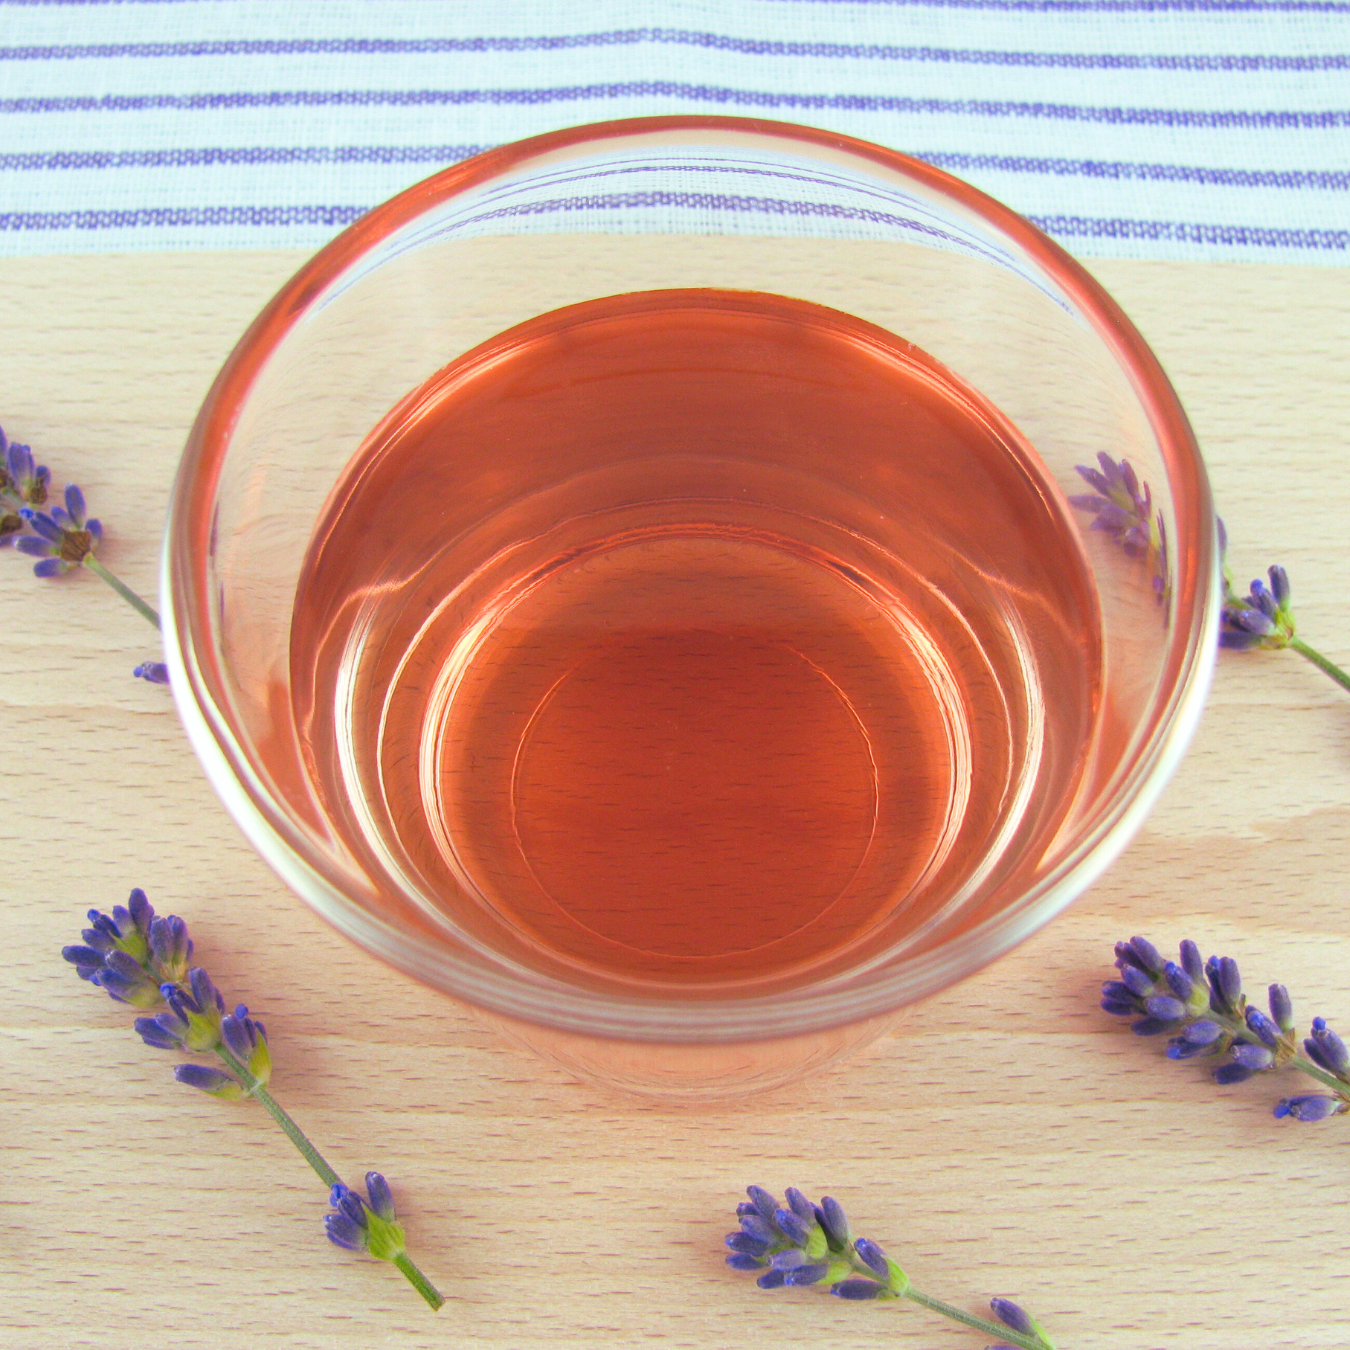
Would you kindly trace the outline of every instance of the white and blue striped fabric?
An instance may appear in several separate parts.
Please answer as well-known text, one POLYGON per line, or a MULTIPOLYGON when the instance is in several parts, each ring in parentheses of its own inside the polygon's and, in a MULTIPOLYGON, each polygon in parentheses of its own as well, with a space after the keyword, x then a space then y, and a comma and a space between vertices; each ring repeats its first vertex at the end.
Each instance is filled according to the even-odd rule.
POLYGON ((376 203, 446 164, 496 144, 566 125, 659 113, 723 113, 811 123, 889 145, 956 173, 1021 211, 1079 255, 1330 263, 1350 263, 1350 0, 410 0, 0 0, 0 255, 145 249, 316 247, 376 203))

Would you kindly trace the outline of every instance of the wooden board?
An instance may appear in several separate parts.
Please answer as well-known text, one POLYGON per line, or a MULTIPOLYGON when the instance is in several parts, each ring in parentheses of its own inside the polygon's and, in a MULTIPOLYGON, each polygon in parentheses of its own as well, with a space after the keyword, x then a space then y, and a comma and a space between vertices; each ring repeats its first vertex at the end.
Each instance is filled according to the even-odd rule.
MULTIPOLYGON (((1224 657, 1198 741, 1142 834, 1102 883, 1011 957, 921 1008, 903 1031, 838 1069, 792 1089, 720 1107, 676 1108, 605 1094, 502 1044, 468 1012, 354 950, 287 893, 236 832, 203 779, 165 694, 128 677, 155 650, 151 633, 89 576, 39 583, 16 557, 0 557, 6 877, 0 1023, 5 1161, 0 1173, 0 1329, 14 1350, 171 1343, 180 1347, 716 1347, 760 1341, 780 1346, 979 1347, 983 1339, 910 1306, 842 1304, 809 1291, 763 1294, 723 1267, 721 1237, 746 1182, 830 1192, 932 1292, 976 1310, 990 1294, 1017 1296, 1042 1317, 1063 1350, 1342 1346, 1350 1342, 1345 1186, 1350 1173, 1350 1118, 1310 1127, 1272 1119, 1271 1102, 1297 1087, 1292 1074, 1216 1090, 1202 1066, 1172 1064, 1095 1007, 1114 939, 1140 931, 1171 947, 1184 935, 1239 959, 1251 988, 1286 981, 1302 1020, 1321 1012, 1350 1030, 1350 698, 1291 653, 1224 657), (266 1018, 277 1064, 274 1090, 346 1176, 377 1168, 392 1178, 415 1255, 450 1298, 434 1318, 390 1268, 336 1250, 322 1236, 322 1189, 257 1107, 216 1102, 173 1082, 170 1057, 140 1044, 124 1011, 79 982, 58 956, 88 906, 111 907, 136 883, 191 924, 200 958, 228 994, 266 1018)), ((1099 261, 1094 268, 1156 346, 1199 429, 1242 579, 1279 560, 1290 568, 1303 634, 1342 661, 1350 657, 1349 270, 1099 261)), ((0 262, 0 424, 84 490, 109 529, 108 563, 141 591, 154 592, 158 535, 178 449, 212 373, 256 309, 302 259, 292 253, 43 257, 0 262)))

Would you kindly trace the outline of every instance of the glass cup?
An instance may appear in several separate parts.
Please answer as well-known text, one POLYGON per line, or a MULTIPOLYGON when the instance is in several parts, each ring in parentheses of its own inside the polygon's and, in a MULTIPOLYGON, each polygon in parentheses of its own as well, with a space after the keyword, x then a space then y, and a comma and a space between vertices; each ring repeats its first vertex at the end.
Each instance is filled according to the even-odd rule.
POLYGON ((173 495, 164 555, 165 643, 179 712, 213 785, 256 849, 301 898, 370 953, 472 1006, 507 1036, 590 1078, 638 1092, 692 1100, 775 1086, 835 1060, 889 1028, 902 1010, 991 962, 1066 906, 1116 858, 1175 768, 1199 716, 1212 666, 1218 610, 1216 527, 1205 472, 1185 417, 1159 364, 1125 316, 1084 270, 1034 226, 959 180, 899 153, 825 131, 766 121, 701 116, 636 119, 554 132, 485 153, 431 177, 362 217, 297 273, 244 334, 208 395, 189 439, 173 495), (537 828, 520 813, 606 771, 586 727, 570 742, 538 729, 585 706, 555 692, 595 657, 598 629, 625 625, 632 707, 618 699, 604 733, 694 758, 683 787, 623 788, 537 828), (578 608, 548 631, 586 651, 545 691, 527 643, 530 608, 568 588, 578 608), (706 646, 665 666, 631 636, 662 603, 706 646), (444 390, 481 391, 443 446, 428 432, 415 471, 399 458, 444 390), (612 813, 668 830, 660 849, 613 881, 612 813), (843 687, 805 645, 844 641, 878 665, 869 694, 843 687), (683 739, 652 712, 690 670, 708 693, 688 705, 716 731, 683 739), (647 384, 618 435, 613 384, 585 375, 601 348, 647 384), (738 797, 698 755, 734 740, 760 777, 738 797), (633 916, 677 884, 680 912, 654 938, 633 916), (636 610, 603 578, 658 566, 636 610), (723 866, 696 852, 726 814, 736 818, 723 866), (786 722, 761 725, 754 662, 786 722), (519 856, 492 855, 479 836, 505 822, 519 856), (802 641, 763 636, 772 622, 813 626, 802 641), (500 692, 491 718, 465 701, 487 685, 500 692), (604 875, 618 899, 592 904, 588 877, 604 875), (832 785, 802 805, 797 782, 832 785), (761 851, 736 857, 738 829, 761 851), (548 784, 529 778, 551 753, 548 784))

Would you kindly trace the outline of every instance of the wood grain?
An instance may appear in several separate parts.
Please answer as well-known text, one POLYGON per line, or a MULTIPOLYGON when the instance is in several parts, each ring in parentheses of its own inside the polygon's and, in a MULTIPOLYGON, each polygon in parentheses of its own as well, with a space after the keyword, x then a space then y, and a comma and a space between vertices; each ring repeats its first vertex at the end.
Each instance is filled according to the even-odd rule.
MULTIPOLYGON (((1200 1067, 1171 1064, 1094 1006, 1115 938, 1140 931, 1169 946, 1185 935, 1239 958, 1251 986, 1286 981, 1302 1018, 1321 1012, 1350 1026, 1350 700, 1291 653, 1225 657, 1196 744, 1141 836, 1100 885, 1011 957, 920 1009, 900 1035, 799 1088, 717 1108, 671 1108, 604 1094, 501 1044, 469 1013, 354 950, 287 894, 237 834, 200 775, 165 693, 128 678, 154 637, 89 576, 39 584, 16 558, 0 558, 7 942, 0 978, 5 1164, 0 1171, 0 1329, 14 1350, 172 1343, 182 1347, 720 1347, 731 1344, 976 1347, 980 1338, 909 1307, 840 1304, 807 1291, 764 1296, 723 1267, 720 1239, 745 1182, 829 1191, 905 1263, 920 1287, 973 1308, 995 1293, 1023 1299, 1070 1350, 1347 1345, 1349 1123, 1304 1127, 1270 1117, 1283 1078, 1218 1091, 1200 1067), (393 1179, 417 1259, 451 1298, 434 1319, 389 1268, 334 1250, 321 1236, 322 1192, 257 1109, 215 1102, 176 1085, 166 1056, 139 1044, 123 1011, 79 983, 56 955, 88 906, 118 903, 134 883, 191 923, 201 957, 225 990, 265 1016, 275 1047, 277 1093, 345 1175, 376 1167, 393 1179)), ((1347 577, 1350 270, 1100 261, 1094 268, 1158 349, 1200 431, 1242 578, 1280 560, 1291 570, 1303 633, 1335 657, 1350 659, 1347 577)), ((0 422, 64 476, 80 482, 109 528, 108 562, 139 590, 154 592, 157 537, 178 449, 209 379, 239 332, 300 255, 246 253, 25 259, 0 262, 0 422)))

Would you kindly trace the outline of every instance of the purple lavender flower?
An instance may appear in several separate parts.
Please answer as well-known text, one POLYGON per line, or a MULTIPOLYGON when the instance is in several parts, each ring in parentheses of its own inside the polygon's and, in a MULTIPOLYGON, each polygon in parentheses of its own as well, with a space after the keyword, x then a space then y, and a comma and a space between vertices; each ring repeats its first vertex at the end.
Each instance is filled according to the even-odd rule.
POLYGON ((133 669, 133 677, 141 679, 153 684, 168 685, 170 680, 167 664, 163 662, 153 661, 145 661, 133 669))
MULTIPOLYGON (((847 1218, 838 1202, 828 1196, 815 1206, 799 1191, 790 1188, 781 1207, 763 1187, 748 1187, 749 1201, 737 1205, 738 1231, 726 1235, 727 1265, 738 1271, 759 1272, 756 1283, 762 1290, 826 1286, 832 1294, 846 1301, 913 1299, 926 1307, 998 1338, 1011 1350, 1054 1350, 1042 1329, 1024 1310, 1004 1298, 991 1301, 998 1323, 968 1314, 952 1305, 915 1292, 906 1273, 874 1242, 865 1238, 853 1239, 847 1218)), ((329 1217, 329 1226, 338 1230, 335 1241, 360 1246, 359 1216, 344 1205, 341 1215, 329 1217)), ((1134 959, 1147 961, 1150 949, 1145 945, 1134 959)))
POLYGON ((73 484, 65 489, 65 508, 57 507, 48 513, 26 507, 19 513, 34 533, 17 538, 14 545, 19 551, 41 559, 34 567, 34 573, 41 577, 54 577, 82 564, 93 555, 102 536, 100 521, 88 517, 82 492, 73 484))
POLYGON ((35 465, 30 447, 9 442, 0 428, 0 530, 0 545, 9 545, 35 559, 34 572, 38 577, 53 578, 82 565, 95 573, 158 630, 161 624, 158 613, 114 574, 95 555, 103 534, 101 524, 88 516, 84 496, 78 486, 68 485, 63 494, 64 505, 42 510, 49 498, 50 474, 46 467, 35 465))
POLYGON ((1272 984, 1268 990, 1269 1014, 1246 1001, 1237 962, 1228 957, 1211 957, 1203 963, 1197 946, 1189 940, 1181 944, 1179 964, 1165 962, 1151 943, 1136 937, 1114 949, 1120 978, 1103 984, 1101 1007, 1113 1015, 1139 1018, 1132 1030, 1145 1035, 1167 1030, 1175 1032, 1165 1051, 1170 1059, 1185 1060, 1204 1055, 1227 1056, 1212 1072, 1219 1086, 1236 1085, 1259 1074, 1290 1067, 1319 1080, 1332 1094, 1285 1098, 1275 1109, 1276 1116, 1315 1122, 1350 1110, 1350 1050, 1320 1016, 1299 1049, 1290 994, 1282 984, 1272 984))
POLYGON ((374 1171, 366 1173, 366 1196, 340 1182, 334 1184, 330 1192, 330 1203, 333 1211, 325 1216, 325 1228, 330 1241, 347 1250, 362 1251, 376 1259, 393 1263, 414 1285, 434 1309, 444 1301, 406 1255, 404 1229, 397 1221, 391 1192, 385 1177, 374 1171))
POLYGON ((1152 565, 1152 584, 1159 602, 1165 601, 1170 593, 1170 567, 1164 517, 1161 510, 1154 511, 1150 486, 1141 482, 1128 460, 1117 461, 1104 452, 1098 454, 1099 468, 1077 465, 1075 470, 1094 492, 1069 497, 1072 506, 1093 515, 1092 529, 1106 532, 1129 557, 1148 560, 1152 565))
POLYGON ((1277 1118, 1287 1117, 1309 1123, 1322 1121, 1333 1115, 1345 1113, 1349 1108, 1345 1099, 1321 1094, 1311 1094, 1282 1099, 1273 1110, 1277 1118))
POLYGON ((1240 596, 1234 590, 1225 566, 1225 590, 1221 614, 1219 642, 1221 647, 1236 650, 1268 649, 1278 650, 1292 645, 1296 636, 1296 624, 1290 603, 1291 590, 1285 568, 1272 565, 1268 570, 1269 585, 1259 578, 1252 581, 1248 595, 1240 596))
POLYGON ((17 514, 23 507, 40 507, 47 502, 50 482, 50 471, 44 466, 36 465, 30 447, 10 441, 0 427, 0 498, 9 513, 17 514))
POLYGON ((1222 562, 1223 590, 1219 641, 1222 648, 1245 651, 1291 648, 1346 689, 1350 691, 1350 675, 1299 637, 1291 603, 1291 588, 1287 574, 1281 565, 1268 568, 1268 583, 1258 578, 1252 582, 1248 594, 1243 596, 1236 591, 1227 559, 1227 536, 1221 519, 1218 523, 1222 562))

